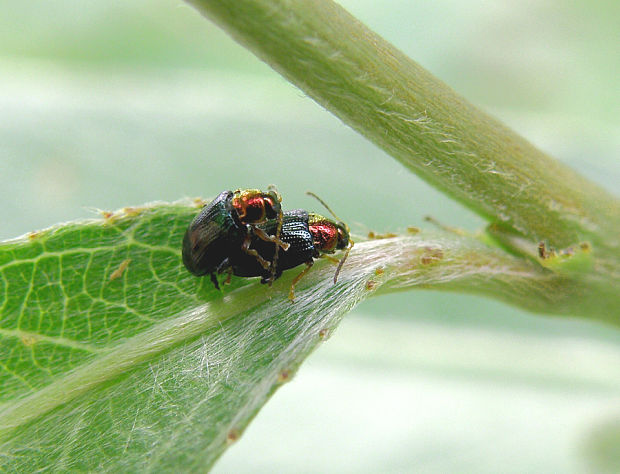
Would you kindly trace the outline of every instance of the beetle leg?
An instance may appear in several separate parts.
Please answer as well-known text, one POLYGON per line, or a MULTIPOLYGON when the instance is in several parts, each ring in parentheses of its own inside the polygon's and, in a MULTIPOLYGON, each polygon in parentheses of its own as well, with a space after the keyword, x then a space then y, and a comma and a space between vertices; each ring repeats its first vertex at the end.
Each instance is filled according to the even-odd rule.
POLYGON ((281 248, 286 252, 291 245, 280 240, 280 236, 283 216, 281 211, 278 217, 278 223, 277 230, 275 235, 269 235, 261 229, 257 227, 254 227, 254 231, 257 236, 263 240, 269 242, 273 242, 275 245, 273 259, 271 266, 270 276, 267 282, 270 287, 275 279, 279 249, 281 248))
MULTIPOLYGON (((283 213, 280 206, 278 213, 277 222, 277 228, 275 236, 267 236, 275 239, 274 242, 275 246, 273 259, 271 263, 271 269, 270 276, 267 281, 268 284, 271 288, 272 282, 276 279, 278 255, 281 246, 285 252, 291 245, 280 240, 283 222, 283 213)), ((282 202, 282 196, 279 194, 275 185, 269 185, 268 190, 274 193, 277 198, 279 204, 282 202)), ((257 235, 265 233, 261 229, 258 229, 257 235)))
POLYGON ((253 230, 256 235, 264 241, 271 242, 275 243, 285 251, 287 251, 291 244, 281 241, 278 237, 274 236, 268 234, 258 227, 254 227, 253 230))
POLYGON ((331 261, 333 263, 339 264, 340 263, 340 259, 338 259, 330 255, 325 254, 321 254, 320 257, 320 258, 324 258, 331 261))
POLYGON ((210 274, 210 278, 213 284, 217 290, 221 290, 220 289, 216 274, 217 273, 213 272, 210 274))
POLYGON ((245 237, 244 241, 241 247, 242 250, 249 255, 254 256, 261 265, 265 270, 269 270, 271 266, 269 262, 262 257, 255 249, 250 249, 251 239, 252 235, 249 231, 245 237))
POLYGON ((292 281, 289 293, 289 299, 293 304, 295 296, 295 292, 294 290, 295 286, 301 279, 309 270, 312 266, 314 262, 313 260, 309 260, 306 264, 306 268, 298 275, 292 281))
POLYGON ((276 232, 275 236, 276 242, 274 246, 274 254, 273 259, 271 263, 271 269, 270 276, 268 280, 268 285, 270 288, 275 278, 275 274, 277 269, 277 264, 278 256, 280 248, 279 245, 283 220, 283 213, 280 208, 278 215, 278 223, 276 232))

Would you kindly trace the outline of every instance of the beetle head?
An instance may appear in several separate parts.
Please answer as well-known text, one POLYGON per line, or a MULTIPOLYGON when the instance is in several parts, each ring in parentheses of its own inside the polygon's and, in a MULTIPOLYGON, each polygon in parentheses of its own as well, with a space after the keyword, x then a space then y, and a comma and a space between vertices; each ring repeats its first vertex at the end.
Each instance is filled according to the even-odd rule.
POLYGON ((268 219, 276 218, 281 215, 280 196, 274 189, 266 192, 256 189, 249 189, 247 190, 238 190, 234 192, 232 204, 236 211, 241 222, 248 224, 256 224, 264 222, 268 219))

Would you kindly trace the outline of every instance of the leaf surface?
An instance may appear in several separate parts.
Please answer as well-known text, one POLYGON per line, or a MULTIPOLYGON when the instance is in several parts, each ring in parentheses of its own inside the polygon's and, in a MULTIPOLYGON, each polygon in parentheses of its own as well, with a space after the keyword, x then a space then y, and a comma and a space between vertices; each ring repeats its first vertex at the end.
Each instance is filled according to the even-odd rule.
POLYGON ((539 267, 468 238, 449 234, 403 236, 357 243, 335 285, 333 281, 335 264, 321 258, 297 286, 294 304, 287 297, 291 282, 301 269, 288 271, 270 288, 253 279, 235 278, 218 293, 207 278, 195 278, 181 264, 180 243, 186 227, 198 210, 195 204, 157 204, 106 214, 103 219, 65 224, 0 245, 0 279, 2 283, 0 437, 0 467, 28 471, 46 468, 80 470, 147 470, 205 469, 234 441, 277 387, 290 379, 306 356, 333 332, 343 314, 364 298, 380 290, 395 291, 421 286, 478 292, 513 299, 537 291, 540 302, 552 302, 554 278, 539 267))

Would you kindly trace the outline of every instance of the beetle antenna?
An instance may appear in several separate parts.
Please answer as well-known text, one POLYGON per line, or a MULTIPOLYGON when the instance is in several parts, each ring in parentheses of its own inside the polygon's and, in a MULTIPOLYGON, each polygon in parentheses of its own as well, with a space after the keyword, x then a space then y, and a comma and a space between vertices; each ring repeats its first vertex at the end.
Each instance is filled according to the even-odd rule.
POLYGON ((353 247, 354 243, 350 238, 349 241, 349 246, 348 246, 345 254, 342 259, 341 259, 335 272, 333 282, 334 280, 334 285, 335 283, 336 285, 338 276, 347 258, 352 247, 353 247))
POLYGON ((277 197, 279 202, 282 202, 282 198, 280 194, 277 189, 277 186, 273 184, 271 184, 267 186, 268 191, 273 191, 277 197))
MULTIPOLYGON (((318 200, 332 215, 337 221, 344 223, 333 211, 322 199, 312 192, 307 190, 306 194, 311 196, 318 200)), ((348 232, 349 231, 348 227, 345 223, 348 232)))

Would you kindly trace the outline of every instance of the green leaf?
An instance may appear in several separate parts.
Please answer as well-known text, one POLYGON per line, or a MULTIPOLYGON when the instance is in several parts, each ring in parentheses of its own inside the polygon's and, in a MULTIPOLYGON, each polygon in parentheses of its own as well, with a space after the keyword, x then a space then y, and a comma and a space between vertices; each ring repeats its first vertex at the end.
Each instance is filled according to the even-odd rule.
POLYGON ((457 289, 495 295, 511 300, 536 291, 540 298, 523 299, 528 304, 549 304, 548 289, 556 284, 552 275, 537 266, 456 234, 422 234, 363 242, 354 247, 337 284, 333 284, 334 264, 320 260, 297 287, 294 304, 287 297, 291 282, 298 272, 290 270, 270 288, 252 279, 235 278, 220 294, 206 278, 195 278, 182 267, 179 247, 185 228, 196 213, 197 206, 180 203, 126 209, 97 220, 72 223, 36 233, 0 245, 0 272, 3 296, 0 335, 3 356, 0 371, 0 466, 27 472, 49 467, 56 469, 173 470, 179 466, 198 469, 210 466, 230 443, 238 438, 252 417, 278 386, 290 379, 309 352, 332 333, 343 314, 372 293, 418 287, 457 289))

